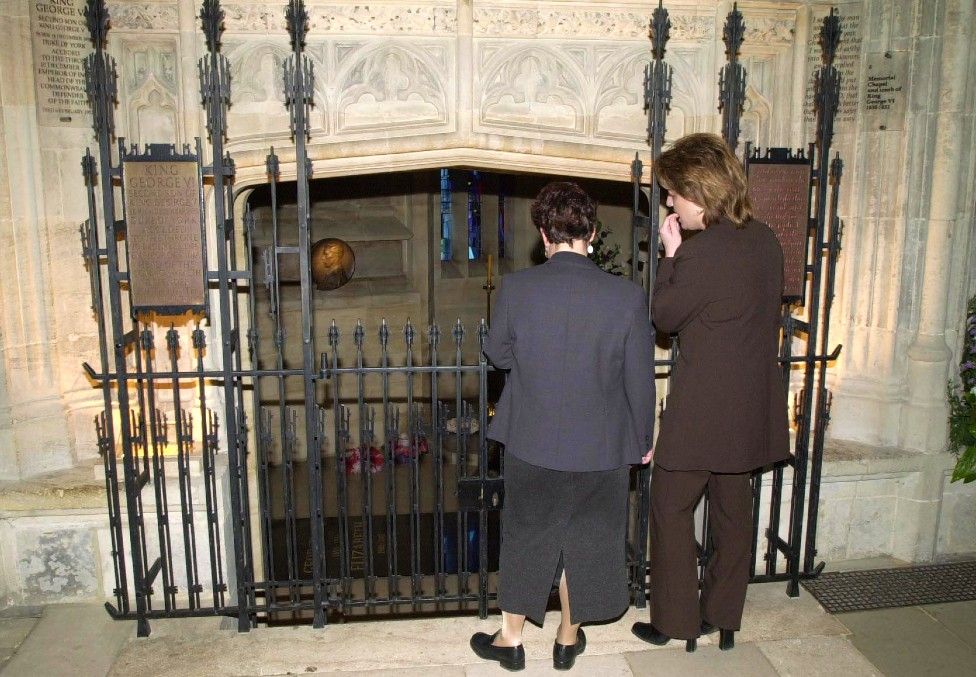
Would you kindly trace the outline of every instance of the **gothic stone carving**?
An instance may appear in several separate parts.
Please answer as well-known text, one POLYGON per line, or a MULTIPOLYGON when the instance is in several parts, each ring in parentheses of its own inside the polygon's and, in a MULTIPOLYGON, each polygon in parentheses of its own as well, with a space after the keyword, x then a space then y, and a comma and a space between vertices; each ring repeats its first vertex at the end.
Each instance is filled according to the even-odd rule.
POLYGON ((506 42, 480 45, 482 87, 480 93, 480 123, 491 126, 543 128, 573 134, 584 134, 585 97, 588 89, 585 85, 585 78, 576 58, 564 49, 556 46, 506 42))
MULTIPOLYGON (((224 50, 231 64, 231 105, 228 112, 230 136, 235 140, 266 138, 288 138, 288 114, 284 104, 283 64, 289 53, 288 45, 285 39, 276 40, 231 39, 224 42, 224 50)), ((325 121, 322 103, 316 95, 316 106, 312 112, 313 126, 321 128, 325 121)), ((315 64, 319 73, 321 64, 315 64)))
MULTIPOLYGON (((552 7, 538 7, 535 2, 520 6, 475 6, 473 18, 475 37, 599 37, 612 39, 647 40, 652 8, 642 11, 607 9, 564 9, 552 7)), ((672 39, 679 41, 709 40, 714 34, 714 16, 677 15, 672 14, 672 39)))
POLYGON ((129 140, 141 143, 181 143, 183 139, 179 101, 178 66, 177 47, 174 39, 160 38, 153 40, 129 37, 122 41, 122 105, 119 109, 125 112, 127 128, 126 135, 129 140))
MULTIPOLYGON (((409 6, 398 4, 359 4, 309 5, 311 31, 314 36, 327 33, 342 34, 394 34, 439 35, 457 32, 457 18, 455 5, 451 3, 439 6, 409 6)), ((232 3, 223 5, 225 12, 225 28, 230 33, 271 33, 285 30, 284 5, 277 5, 232 3)))
POLYGON ((443 6, 370 5, 366 4, 346 5, 313 5, 310 10, 313 30, 316 32, 356 34, 368 33, 439 35, 457 32, 457 17, 454 3, 443 6))
POLYGON ((127 3, 110 3, 109 8, 112 30, 161 31, 174 31, 178 29, 178 9, 176 4, 142 3, 135 4, 127 3))
POLYGON ((446 45, 383 41, 356 44, 337 43, 338 72, 336 78, 339 93, 336 128, 339 133, 445 124, 449 121, 448 98, 442 74, 448 72, 448 49, 446 45))
POLYGON ((746 28, 744 39, 747 44, 754 45, 789 44, 793 42, 795 22, 793 17, 782 18, 768 17, 757 17, 749 15, 745 16, 746 28))

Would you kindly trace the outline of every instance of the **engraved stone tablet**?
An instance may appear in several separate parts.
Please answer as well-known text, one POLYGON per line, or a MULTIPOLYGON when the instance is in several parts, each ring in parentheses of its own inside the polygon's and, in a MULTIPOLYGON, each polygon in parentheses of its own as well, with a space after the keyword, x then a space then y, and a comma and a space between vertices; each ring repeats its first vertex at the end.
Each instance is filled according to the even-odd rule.
POLYGON ((863 96, 866 124, 867 128, 875 130, 901 131, 904 127, 906 104, 905 84, 907 80, 908 52, 886 52, 882 54, 868 54, 863 85, 863 96))
POLYGON ((29 3, 30 11, 31 33, 38 124, 44 126, 86 126, 91 123, 85 84, 83 60, 92 50, 84 15, 85 0, 34 0, 29 3))
POLYGON ((806 163, 766 163, 752 161, 748 166, 749 192, 756 218, 768 224, 777 236, 784 252, 784 298, 802 300, 804 296, 810 199, 810 165, 806 163))
POLYGON ((124 163, 124 189, 129 260, 130 291, 134 312, 158 311, 163 314, 205 309, 204 255, 201 227, 200 201, 201 197, 197 162, 192 160, 143 161, 129 160, 124 163))

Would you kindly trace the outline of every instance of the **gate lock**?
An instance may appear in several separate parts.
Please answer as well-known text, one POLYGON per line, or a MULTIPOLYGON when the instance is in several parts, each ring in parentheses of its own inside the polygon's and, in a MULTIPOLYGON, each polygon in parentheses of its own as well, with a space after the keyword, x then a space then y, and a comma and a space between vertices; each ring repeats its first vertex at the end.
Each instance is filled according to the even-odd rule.
POLYGON ((496 511, 502 508, 504 496, 504 478, 498 477, 481 479, 476 477, 461 478, 458 483, 458 500, 460 511, 474 511, 483 510, 496 511))

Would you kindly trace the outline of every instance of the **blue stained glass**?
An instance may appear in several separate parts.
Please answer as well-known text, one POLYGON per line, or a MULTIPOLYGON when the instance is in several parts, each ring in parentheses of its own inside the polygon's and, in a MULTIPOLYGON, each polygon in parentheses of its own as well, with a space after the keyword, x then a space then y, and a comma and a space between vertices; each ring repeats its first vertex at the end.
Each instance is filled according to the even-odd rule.
POLYGON ((452 257, 452 246, 451 241, 453 225, 452 204, 452 187, 449 169, 440 169, 441 210, 440 261, 450 261, 452 257))
POLYGON ((468 260, 478 260, 481 256, 481 196, 480 173, 472 170, 471 178, 468 185, 467 223, 468 227, 468 260))
POLYGON ((497 242, 498 240, 497 253, 498 259, 505 259, 505 215, 506 179, 505 175, 499 175, 498 207, 497 242))

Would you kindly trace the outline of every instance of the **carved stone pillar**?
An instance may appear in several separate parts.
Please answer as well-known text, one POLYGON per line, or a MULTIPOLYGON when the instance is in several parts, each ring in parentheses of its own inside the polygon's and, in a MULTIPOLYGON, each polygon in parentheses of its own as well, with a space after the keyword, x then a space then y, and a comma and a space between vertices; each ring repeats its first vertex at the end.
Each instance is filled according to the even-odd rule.
POLYGON ((57 385, 52 304, 51 271, 48 257, 53 250, 46 215, 48 194, 35 106, 29 4, 22 1, 4 3, 0 9, 0 21, 6 28, 6 42, 0 58, 0 102, 2 106, 3 126, 0 141, 0 163, 5 166, 0 193, 0 288, 3 332, 0 347, 8 397, 9 435, 11 444, 0 446, 0 453, 17 459, 4 458, 0 465, 6 475, 26 476, 68 466, 72 463, 71 446, 66 432, 68 423, 57 385))
POLYGON ((971 113, 967 114, 967 85, 972 85, 970 33, 973 19, 973 0, 951 0, 946 3, 941 23, 943 29, 940 85, 935 99, 937 127, 932 152, 932 167, 929 193, 927 226, 920 264, 922 270, 918 299, 918 330, 908 352, 908 406, 902 420, 902 443, 906 448, 931 452, 943 450, 946 439, 946 408, 945 391, 951 350, 946 341, 947 310, 954 240, 962 228, 970 226, 961 216, 968 206, 960 204, 959 195, 967 192, 962 181, 967 174, 963 158, 973 150, 960 142, 966 138, 965 124, 972 122, 971 113))

